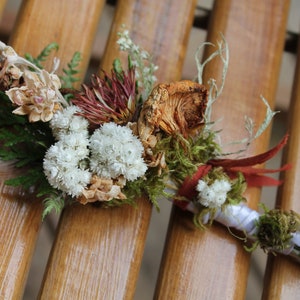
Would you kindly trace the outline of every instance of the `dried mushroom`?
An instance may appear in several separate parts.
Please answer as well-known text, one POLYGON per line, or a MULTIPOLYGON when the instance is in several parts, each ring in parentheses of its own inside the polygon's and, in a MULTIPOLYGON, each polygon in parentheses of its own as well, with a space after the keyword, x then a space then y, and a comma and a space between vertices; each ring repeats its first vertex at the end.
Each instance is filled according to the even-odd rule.
MULTIPOLYGON (((150 158, 154 164, 158 165, 157 157, 151 158, 152 150, 155 146, 159 138, 158 133, 162 131, 169 135, 177 134, 181 134, 185 137, 194 135, 201 127, 204 123, 204 116, 207 103, 208 92, 205 86, 195 82, 187 80, 167 84, 160 84, 155 87, 149 97, 145 102, 141 111, 138 121, 138 132, 141 140, 146 150, 146 155, 150 158)), ((160 160, 163 159, 162 154, 160 160)))

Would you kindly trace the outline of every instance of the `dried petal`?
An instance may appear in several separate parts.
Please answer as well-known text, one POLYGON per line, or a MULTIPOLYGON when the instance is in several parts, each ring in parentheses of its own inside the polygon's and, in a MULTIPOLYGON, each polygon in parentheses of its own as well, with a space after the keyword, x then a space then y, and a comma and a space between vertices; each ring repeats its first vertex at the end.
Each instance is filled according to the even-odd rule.
POLYGON ((121 189, 124 187, 126 182, 124 178, 120 176, 116 179, 111 179, 101 178, 96 175, 93 175, 90 184, 88 188, 83 191, 82 195, 77 199, 81 204, 85 204, 94 202, 99 201, 109 201, 113 199, 126 199, 126 196, 122 193, 121 189))

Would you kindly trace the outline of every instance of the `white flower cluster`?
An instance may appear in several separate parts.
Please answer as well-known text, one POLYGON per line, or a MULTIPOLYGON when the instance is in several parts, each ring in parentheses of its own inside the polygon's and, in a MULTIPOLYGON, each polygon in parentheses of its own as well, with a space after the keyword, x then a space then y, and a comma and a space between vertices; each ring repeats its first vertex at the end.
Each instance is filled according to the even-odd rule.
POLYGON ((154 73, 159 67, 152 63, 152 58, 148 52, 142 49, 137 45, 133 42, 129 35, 129 30, 125 30, 119 33, 119 38, 117 42, 121 51, 127 52, 130 56, 132 64, 136 67, 135 75, 137 80, 138 86, 142 91, 143 89, 142 95, 143 99, 147 99, 152 89, 154 84, 157 80, 156 76, 154 76, 154 73))
POLYGON ((53 134, 58 141, 49 148, 45 156, 43 165, 45 174, 50 185, 74 197, 80 196, 91 181, 93 174, 97 174, 101 178, 115 179, 123 175, 125 180, 132 181, 145 174, 147 166, 142 157, 144 149, 139 139, 133 135, 131 129, 112 123, 106 123, 99 128, 89 137, 88 128, 88 121, 82 117, 75 114, 81 110, 75 106, 70 106, 55 114, 50 123, 53 134))
POLYGON ((64 136, 70 134, 81 134, 85 135, 85 139, 89 138, 88 137, 88 121, 84 118, 75 114, 81 111, 77 106, 69 106, 63 110, 56 112, 50 122, 50 126, 53 134, 56 139, 59 140, 64 136))
POLYGON ((206 207, 213 208, 219 208, 226 200, 227 194, 230 190, 231 189, 231 185, 228 181, 223 179, 224 180, 216 180, 210 185, 209 185, 203 180, 199 180, 196 189, 199 193, 198 194, 198 199, 201 204, 206 207))
POLYGON ((89 146, 88 135, 88 121, 82 117, 74 115, 80 110, 76 106, 71 106, 56 113, 50 123, 54 136, 58 141, 49 148, 44 158, 44 164, 43 162, 44 172, 50 185, 74 197, 79 196, 90 181, 92 175, 83 162, 88 158, 89 153, 88 144, 89 146))
POLYGON ((133 135, 132 131, 127 127, 120 126, 114 123, 106 123, 96 130, 90 138, 90 147, 91 151, 90 166, 91 170, 101 177, 108 178, 116 178, 122 174, 126 180, 132 181, 144 175, 147 169, 147 164, 143 161, 142 154, 144 149, 139 139, 133 135))

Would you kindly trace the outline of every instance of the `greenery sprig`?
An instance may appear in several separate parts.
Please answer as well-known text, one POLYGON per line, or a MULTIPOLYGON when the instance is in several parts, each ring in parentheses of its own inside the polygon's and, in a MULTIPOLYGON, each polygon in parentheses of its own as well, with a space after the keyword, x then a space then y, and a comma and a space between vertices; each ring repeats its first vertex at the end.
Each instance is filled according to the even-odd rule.
POLYGON ((60 80, 61 78, 63 88, 70 89, 71 89, 74 87, 74 83, 78 82, 80 80, 77 76, 80 72, 80 70, 78 68, 80 63, 82 59, 81 54, 80 52, 75 52, 71 60, 67 65, 67 68, 63 68, 63 72, 65 75, 60 76, 60 80))
POLYGON ((51 53, 54 51, 56 51, 59 49, 59 45, 57 43, 53 42, 54 43, 51 43, 44 48, 37 57, 33 57, 31 54, 27 53, 24 56, 26 59, 38 67, 38 68, 43 69, 43 67, 42 63, 46 61, 51 53))

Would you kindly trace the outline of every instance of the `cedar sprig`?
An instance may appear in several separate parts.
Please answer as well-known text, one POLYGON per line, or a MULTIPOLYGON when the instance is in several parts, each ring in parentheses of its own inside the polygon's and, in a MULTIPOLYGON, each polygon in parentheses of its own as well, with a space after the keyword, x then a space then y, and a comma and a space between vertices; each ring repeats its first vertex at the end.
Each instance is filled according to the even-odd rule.
POLYGON ((0 159, 4 161, 9 161, 13 160, 15 167, 19 168, 28 166, 31 170, 36 165, 41 165, 46 150, 54 143, 54 139, 48 123, 43 122, 29 123, 29 122, 26 116, 20 116, 12 113, 14 107, 8 98, 4 93, 0 93, 0 102, 1 100, 0 111, 1 116, 0 123, 0 138, 1 142, 0 153, 0 159))

